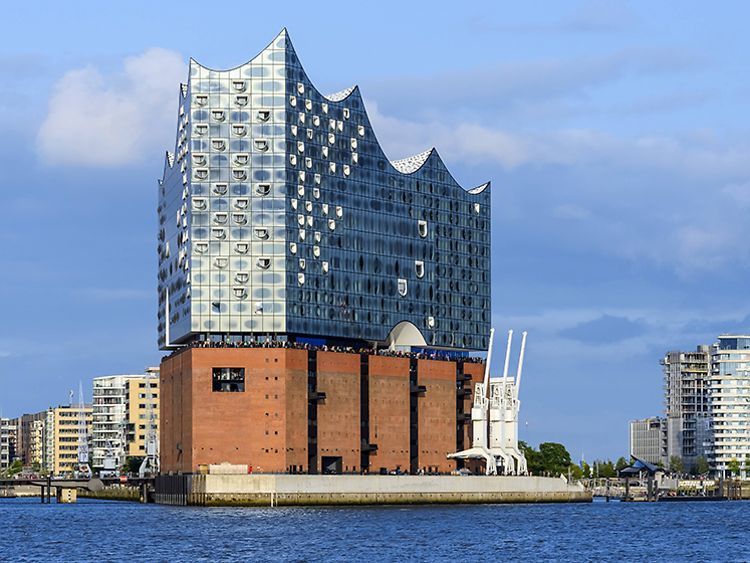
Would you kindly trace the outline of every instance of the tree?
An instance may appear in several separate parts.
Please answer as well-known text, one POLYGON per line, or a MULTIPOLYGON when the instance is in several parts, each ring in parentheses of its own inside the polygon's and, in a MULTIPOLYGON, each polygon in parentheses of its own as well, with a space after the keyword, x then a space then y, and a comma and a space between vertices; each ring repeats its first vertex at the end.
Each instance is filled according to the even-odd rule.
POLYGON ((19 473, 23 470, 23 462, 19 459, 15 459, 12 463, 8 468, 7 473, 8 476, 11 477, 19 473))
POLYGON ((674 472, 679 473, 683 473, 684 467, 682 460, 679 456, 671 456, 669 460, 669 469, 674 472))
POLYGON ((615 468, 618 472, 623 469, 627 467, 628 467, 629 463, 628 462, 624 457, 620 457, 617 461, 615 467, 615 468))
POLYGON ((731 475, 739 475, 740 473, 740 463, 736 458, 732 458, 727 465, 727 468, 731 475))
POLYGON ((541 458, 540 453, 523 441, 519 441, 519 448, 526 458, 528 471, 533 475, 538 475, 542 474, 544 470, 541 458))
POLYGON ((562 444, 549 442, 540 443, 539 451, 544 471, 548 472, 554 475, 566 474, 568 468, 571 464, 570 454, 562 444))
POLYGON ((580 480, 584 475, 582 469, 582 468, 575 464, 571 464, 569 467, 569 472, 572 479, 576 480, 580 480))
POLYGON ((616 476, 616 472, 614 464, 609 460, 605 461, 599 461, 597 464, 599 477, 611 478, 616 476))
POLYGON ((582 460, 581 464, 581 468, 583 475, 587 478, 592 476, 591 468, 587 462, 582 460))
POLYGON ((707 459, 703 456, 699 456, 696 460, 695 470, 698 475, 703 475, 708 473, 710 468, 707 459))

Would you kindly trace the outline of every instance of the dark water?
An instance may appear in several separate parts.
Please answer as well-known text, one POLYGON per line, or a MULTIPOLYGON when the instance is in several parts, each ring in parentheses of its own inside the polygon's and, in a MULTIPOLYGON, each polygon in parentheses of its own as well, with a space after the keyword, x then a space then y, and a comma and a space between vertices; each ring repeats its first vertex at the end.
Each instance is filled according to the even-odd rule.
POLYGON ((0 561, 255 561, 278 560, 307 561, 552 561, 750 561, 750 502, 620 504, 599 502, 582 505, 504 505, 348 508, 188 508, 83 500, 74 505, 42 505, 33 499, 0 500, 0 561))

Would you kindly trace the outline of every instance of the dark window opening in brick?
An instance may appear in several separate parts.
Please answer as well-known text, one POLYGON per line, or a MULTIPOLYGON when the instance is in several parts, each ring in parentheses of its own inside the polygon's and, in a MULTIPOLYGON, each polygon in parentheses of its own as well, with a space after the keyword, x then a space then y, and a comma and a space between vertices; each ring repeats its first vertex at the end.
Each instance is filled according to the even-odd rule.
POLYGON ((212 390, 215 392, 245 392, 245 368, 213 368, 213 385, 212 390))

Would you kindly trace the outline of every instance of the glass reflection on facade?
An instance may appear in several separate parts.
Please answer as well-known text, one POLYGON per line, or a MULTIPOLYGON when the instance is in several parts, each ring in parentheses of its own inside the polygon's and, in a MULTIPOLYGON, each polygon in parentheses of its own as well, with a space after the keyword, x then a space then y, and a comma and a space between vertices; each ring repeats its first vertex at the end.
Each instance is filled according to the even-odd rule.
POLYGON ((434 149, 402 160, 390 162, 379 145, 356 87, 326 97, 317 91, 306 75, 284 30, 257 57, 235 69, 216 71, 191 60, 188 84, 181 85, 176 148, 167 155, 159 200, 159 342, 163 349, 199 338, 268 336, 307 337, 387 343, 403 333, 413 345, 462 350, 485 349, 490 322, 490 184, 466 191, 454 180, 434 149))

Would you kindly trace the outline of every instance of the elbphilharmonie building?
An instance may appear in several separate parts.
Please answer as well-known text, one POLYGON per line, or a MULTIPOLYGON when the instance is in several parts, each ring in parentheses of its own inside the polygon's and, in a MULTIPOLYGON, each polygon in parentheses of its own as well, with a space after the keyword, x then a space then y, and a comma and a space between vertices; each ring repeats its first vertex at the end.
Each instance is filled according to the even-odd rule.
POLYGON ((454 180, 434 148, 401 160, 389 161, 379 143, 357 87, 323 96, 305 74, 285 29, 251 61, 229 70, 214 70, 191 60, 188 81, 180 87, 177 141, 173 151, 168 152, 159 191, 159 281, 159 345, 166 349, 200 340, 223 339, 242 341, 255 338, 310 339, 464 351, 486 349, 490 323, 490 183, 466 190, 454 180))

